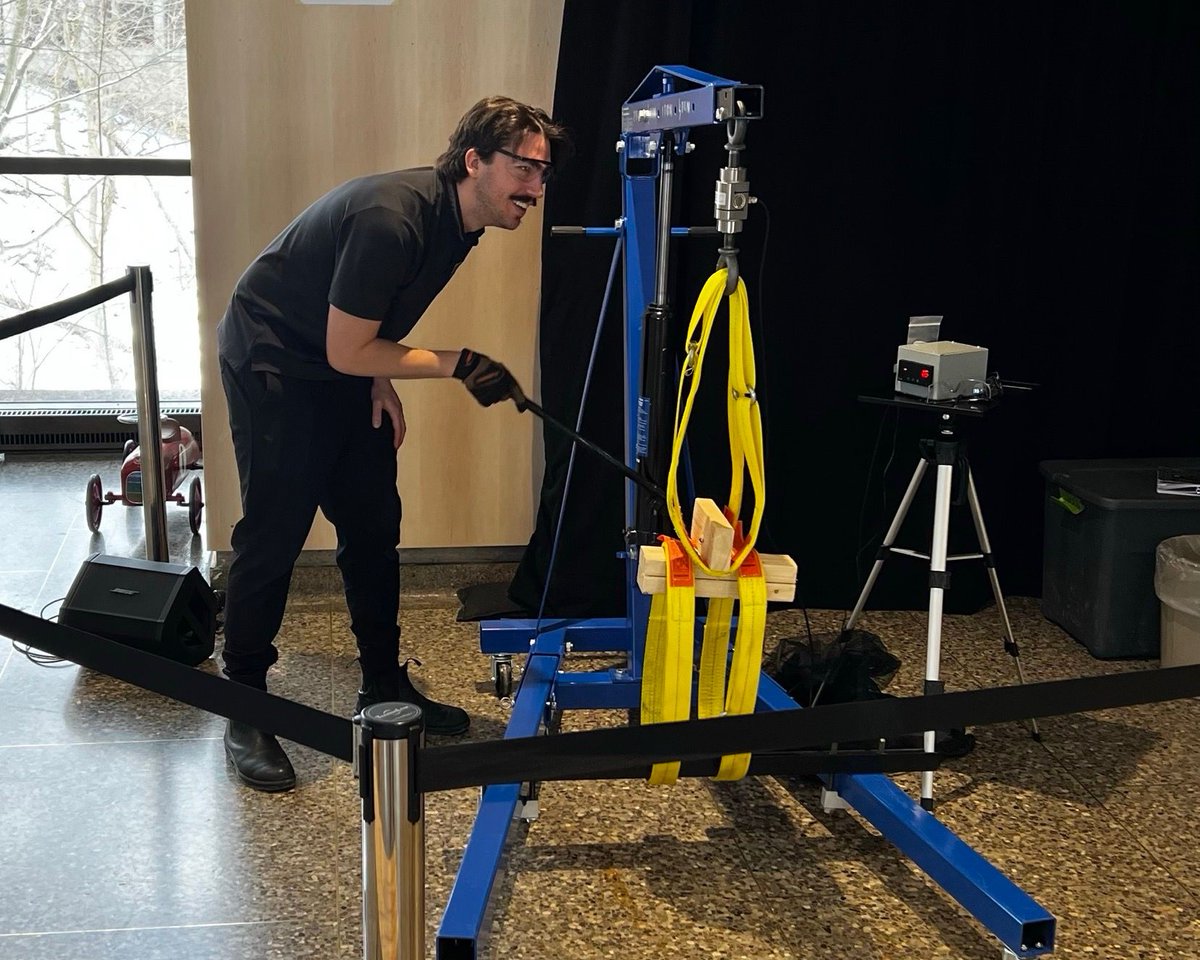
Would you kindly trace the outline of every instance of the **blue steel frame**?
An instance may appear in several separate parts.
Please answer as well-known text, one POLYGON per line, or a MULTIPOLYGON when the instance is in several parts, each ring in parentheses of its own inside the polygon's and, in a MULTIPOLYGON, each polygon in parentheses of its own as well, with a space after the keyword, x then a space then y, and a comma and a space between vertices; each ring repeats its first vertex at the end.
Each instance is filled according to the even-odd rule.
MULTIPOLYGON (((624 555, 628 615, 616 618, 482 621, 479 647, 484 654, 527 654, 505 738, 536 736, 551 709, 609 708, 628 709, 639 706, 642 653, 650 601, 636 584, 636 554, 624 555), (627 655, 626 666, 597 671, 574 672, 561 669, 566 652, 617 652, 627 655)), ((623 214, 617 228, 586 228, 589 235, 610 236, 619 233, 624 239, 625 463, 636 466, 643 313, 651 302, 655 284, 657 150, 663 129, 682 131, 676 142, 682 153, 690 125, 718 122, 711 111, 718 91, 742 87, 737 82, 677 66, 655 67, 622 108, 623 214)), ((936 882, 1019 958, 1033 957, 1053 951, 1055 920, 1049 913, 882 774, 829 776, 825 782, 936 882)), ((439 960, 475 960, 479 955, 491 893, 519 800, 520 783, 484 787, 473 829, 439 929, 436 949, 439 960)), ((799 709, 798 705, 770 677, 762 676, 757 710, 799 709)), ((635 527, 636 487, 626 481, 626 529, 635 527)))

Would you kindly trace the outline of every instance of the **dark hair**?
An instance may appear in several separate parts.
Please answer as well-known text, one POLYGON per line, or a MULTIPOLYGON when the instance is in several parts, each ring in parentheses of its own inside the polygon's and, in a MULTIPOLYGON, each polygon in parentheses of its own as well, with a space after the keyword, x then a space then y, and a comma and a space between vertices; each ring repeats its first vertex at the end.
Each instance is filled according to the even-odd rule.
POLYGON ((435 168, 457 182, 468 177, 464 157, 472 146, 484 160, 490 159, 498 149, 513 149, 528 133, 542 134, 550 143, 552 162, 560 169, 570 155, 570 142, 565 127, 555 122, 544 110, 524 104, 505 96, 492 96, 479 101, 462 117, 450 139, 448 148, 436 161, 435 168))

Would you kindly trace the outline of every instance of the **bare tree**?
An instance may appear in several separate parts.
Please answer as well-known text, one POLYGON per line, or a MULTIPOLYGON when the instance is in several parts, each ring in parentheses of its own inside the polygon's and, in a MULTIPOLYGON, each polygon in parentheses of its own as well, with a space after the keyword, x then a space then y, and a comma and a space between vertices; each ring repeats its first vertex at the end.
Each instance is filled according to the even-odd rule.
POLYGON ((4 44, 4 75, 0 79, 0 151, 10 146, 5 137, 5 129, 13 113, 13 106, 24 79, 38 51, 49 40, 55 23, 55 5, 54 1, 38 3, 34 0, 0 0, 0 39, 4 44))
MULTIPOLYGON (((9 154, 105 157, 148 156, 188 141, 182 0, 0 0, 0 149, 9 154)), ((0 185, 0 192, 25 202, 25 209, 41 210, 35 227, 23 236, 16 231, 0 233, 0 260, 10 275, 0 291, 0 301, 21 311, 35 304, 20 302, 30 296, 43 303, 111 279, 106 244, 124 178, 110 176, 39 178, 9 176, 0 185), (82 252, 88 267, 70 292, 48 286, 47 250, 65 245, 82 252)), ((124 311, 117 308, 110 331, 108 309, 101 307, 89 314, 25 336, 6 378, 17 377, 16 388, 33 389, 38 371, 58 345, 83 337, 91 353, 100 358, 110 387, 125 387, 129 382, 127 337, 115 335, 128 322, 124 311)), ((152 182, 148 179, 157 210, 165 216, 191 261, 190 245, 152 182)))

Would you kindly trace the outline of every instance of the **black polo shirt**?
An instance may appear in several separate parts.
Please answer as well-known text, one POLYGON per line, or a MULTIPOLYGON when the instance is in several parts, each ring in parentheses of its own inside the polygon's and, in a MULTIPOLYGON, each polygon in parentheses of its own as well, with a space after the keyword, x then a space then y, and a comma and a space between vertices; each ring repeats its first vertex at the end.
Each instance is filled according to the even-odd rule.
POLYGON ((432 168, 419 168, 358 178, 338 186, 308 207, 267 246, 240 278, 218 331, 219 357, 237 369, 247 367, 308 379, 336 379, 344 376, 329 365, 325 354, 329 304, 355 316, 383 322, 378 336, 394 342, 405 338, 484 232, 464 233, 455 185, 432 168))

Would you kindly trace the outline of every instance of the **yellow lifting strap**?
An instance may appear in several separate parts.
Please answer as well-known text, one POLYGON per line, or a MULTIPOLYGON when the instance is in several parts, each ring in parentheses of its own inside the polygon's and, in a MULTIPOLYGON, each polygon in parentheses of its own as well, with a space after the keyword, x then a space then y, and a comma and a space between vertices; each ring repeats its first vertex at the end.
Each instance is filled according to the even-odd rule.
MULTIPOLYGON (((757 552, 753 550, 738 569, 738 592, 739 618, 731 659, 728 644, 733 605, 733 598, 710 598, 708 608, 701 653, 698 705, 698 718, 752 713, 755 708, 765 632, 767 595, 765 578, 757 552), (725 681, 726 659, 730 661, 728 685, 725 681)), ((715 780, 735 780, 744 777, 750 762, 749 753, 723 756, 715 780)))
MULTIPOLYGON (((652 597, 645 642, 640 706, 642 724, 686 720, 690 717, 695 611, 694 580, 691 563, 678 542, 669 538, 662 539, 667 559, 666 592, 652 597)), ((679 774, 680 762, 666 762, 653 765, 649 782, 656 785, 673 784, 679 774)))
MULTIPOLYGON (((754 546, 765 505, 765 484, 761 416, 754 390, 755 368, 745 285, 740 279, 729 299, 730 359, 727 412, 731 455, 731 485, 725 514, 737 531, 732 557, 710 557, 711 567, 703 561, 684 527, 677 482, 683 442, 701 377, 702 364, 727 280, 727 270, 718 270, 706 282, 692 315, 687 334, 687 357, 677 399, 675 425, 667 487, 668 511, 678 540, 663 538, 668 568, 666 592, 652 597, 642 681, 642 721, 648 723, 687 719, 690 709, 695 603, 693 564, 708 574, 738 572, 739 620, 731 658, 729 644, 734 598, 709 598, 701 654, 697 709, 700 718, 752 712, 755 707, 766 617, 766 581, 754 546), (749 534, 743 542, 737 517, 741 510, 744 476, 748 471, 755 498, 749 534)), ((716 778, 729 781, 744 776, 750 761, 749 753, 723 757, 716 778)), ((680 768, 677 762, 655 764, 649 781, 653 784, 675 783, 680 768)))
POLYGON ((755 366, 745 283, 739 278, 736 289, 729 297, 729 364, 727 408, 731 461, 731 482, 726 511, 734 523, 741 510, 744 476, 748 471, 754 494, 754 503, 748 535, 728 566, 719 570, 706 565, 690 541, 683 521, 677 479, 685 436, 701 378, 702 367, 716 314, 726 285, 727 270, 717 270, 706 282, 692 314, 687 333, 687 354, 678 392, 671 458, 667 481, 668 512, 677 536, 693 563, 708 574, 738 569, 754 547, 765 507, 765 476, 761 416, 754 388, 755 366))

